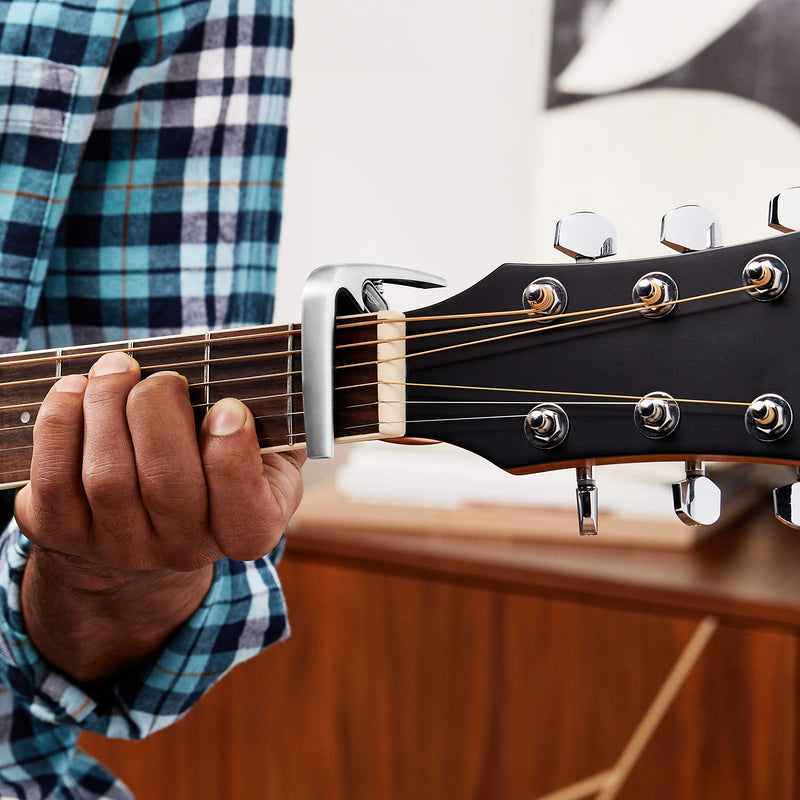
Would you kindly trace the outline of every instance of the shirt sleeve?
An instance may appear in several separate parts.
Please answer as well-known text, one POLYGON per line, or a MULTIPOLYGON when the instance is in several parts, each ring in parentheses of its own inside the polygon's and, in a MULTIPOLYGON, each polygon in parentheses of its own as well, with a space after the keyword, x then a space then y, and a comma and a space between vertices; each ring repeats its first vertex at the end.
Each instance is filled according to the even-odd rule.
POLYGON ((248 563, 222 559, 215 564, 212 585, 200 607, 153 658, 110 682, 85 686, 75 684, 45 661, 27 635, 20 601, 22 580, 31 546, 13 522, 0 539, 0 656, 6 663, 8 682, 18 699, 37 719, 54 724, 72 724, 108 737, 139 739, 172 723, 185 714, 209 688, 235 666, 289 635, 286 607, 275 566, 283 546, 283 542, 268 556, 248 563))

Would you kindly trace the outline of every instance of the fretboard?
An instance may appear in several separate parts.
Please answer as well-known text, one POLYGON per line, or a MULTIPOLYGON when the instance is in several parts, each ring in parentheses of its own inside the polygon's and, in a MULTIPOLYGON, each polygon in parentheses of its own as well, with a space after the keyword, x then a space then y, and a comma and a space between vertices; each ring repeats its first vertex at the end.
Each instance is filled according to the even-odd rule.
MULTIPOLYGON (((42 400, 58 378, 71 374, 85 374, 103 353, 120 350, 129 353, 141 366, 143 379, 159 370, 176 370, 188 379, 190 398, 198 428, 209 408, 217 401, 230 395, 243 401, 253 413, 260 445, 264 451, 282 451, 306 446, 302 396, 301 330, 299 325, 268 326, 21 353, 0 356, 0 488, 16 487, 28 481, 33 445, 33 429, 42 400)), ((337 440, 377 438, 400 434, 396 426, 381 425, 381 387, 378 378, 381 329, 395 328, 371 316, 358 319, 373 324, 344 326, 336 333, 334 421, 337 440)))

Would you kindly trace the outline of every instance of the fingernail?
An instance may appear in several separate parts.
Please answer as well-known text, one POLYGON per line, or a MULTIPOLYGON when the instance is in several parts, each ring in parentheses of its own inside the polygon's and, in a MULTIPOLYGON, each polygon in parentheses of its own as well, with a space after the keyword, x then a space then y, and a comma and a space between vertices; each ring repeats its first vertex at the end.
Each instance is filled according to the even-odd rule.
POLYGON ((77 393, 83 393, 86 388, 86 381, 84 377, 80 375, 67 375, 58 380, 54 387, 56 391, 60 392, 77 393))
POLYGON ((148 377, 153 378, 161 376, 168 376, 177 377, 181 379, 188 385, 188 380, 185 376, 181 374, 176 371, 167 370, 163 370, 158 372, 153 373, 148 377))
POLYGON ((123 373, 128 371, 134 369, 135 362, 126 354, 122 352, 112 352, 104 355, 95 363, 90 372, 90 376, 100 376, 117 373, 123 373))
POLYGON ((247 417, 245 405, 233 398, 226 398, 219 401, 214 405, 209 413, 208 430, 211 435, 218 436, 230 435, 240 430, 245 424, 247 417))

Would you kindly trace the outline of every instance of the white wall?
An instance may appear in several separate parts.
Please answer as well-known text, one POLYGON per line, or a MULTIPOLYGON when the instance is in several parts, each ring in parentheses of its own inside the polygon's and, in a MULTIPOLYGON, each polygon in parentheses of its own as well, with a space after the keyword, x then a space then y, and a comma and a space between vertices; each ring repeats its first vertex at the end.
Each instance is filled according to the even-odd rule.
MULTIPOLYGON (((284 219, 275 321, 299 321, 301 287, 307 273, 320 264, 350 261, 385 263, 418 268, 445 275, 452 289, 464 288, 504 261, 530 259, 529 230, 532 221, 531 172, 535 141, 534 121, 543 106, 551 7, 548 0, 297 0, 293 96, 291 104, 284 219)), ((423 293, 400 289, 389 295, 396 308, 414 308, 448 295, 451 290, 423 293)))

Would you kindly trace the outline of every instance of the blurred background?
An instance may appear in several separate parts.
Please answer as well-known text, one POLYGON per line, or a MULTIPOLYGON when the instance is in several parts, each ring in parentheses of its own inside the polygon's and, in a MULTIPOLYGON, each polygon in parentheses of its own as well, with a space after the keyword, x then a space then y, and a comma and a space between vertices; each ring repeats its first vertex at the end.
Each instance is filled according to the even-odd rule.
MULTIPOLYGON (((573 475, 513 477, 449 447, 407 448, 367 442, 338 448, 335 461, 310 464, 308 497, 293 527, 281 572, 289 599, 293 639, 241 669, 206 698, 188 720, 132 751, 88 742, 144 798, 549 798, 798 798, 798 545, 794 533, 770 520, 766 487, 791 475, 740 472, 719 478, 730 514, 715 533, 684 527, 672 515, 669 483, 683 476, 681 464, 600 472, 601 533, 595 540, 578 540, 573 475)), ((665 255, 658 233, 662 214, 679 204, 700 203, 720 216, 725 245, 777 235, 766 226, 768 199, 800 181, 800 5, 790 0, 402 0, 298 0, 285 203, 275 322, 299 321, 302 284, 313 267, 336 262, 372 262, 422 269, 447 277, 448 290, 388 290, 393 308, 426 306, 474 283, 502 262, 568 262, 552 248, 555 222, 573 211, 595 210, 617 225, 619 259, 665 255)))

